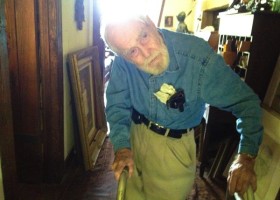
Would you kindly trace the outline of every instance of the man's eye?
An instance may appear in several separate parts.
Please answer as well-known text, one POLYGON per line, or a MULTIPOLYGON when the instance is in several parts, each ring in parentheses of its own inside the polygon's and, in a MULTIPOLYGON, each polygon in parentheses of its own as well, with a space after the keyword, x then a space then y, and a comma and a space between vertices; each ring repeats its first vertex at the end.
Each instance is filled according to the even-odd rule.
POLYGON ((141 42, 145 44, 148 40, 149 36, 148 38, 148 33, 143 33, 142 38, 141 40, 143 41, 141 42))
POLYGON ((135 57, 138 53, 138 49, 136 48, 134 48, 130 50, 129 53, 130 58, 131 57, 135 57))
POLYGON ((145 38, 149 37, 148 36, 147 32, 146 34, 145 32, 142 37, 145 38))

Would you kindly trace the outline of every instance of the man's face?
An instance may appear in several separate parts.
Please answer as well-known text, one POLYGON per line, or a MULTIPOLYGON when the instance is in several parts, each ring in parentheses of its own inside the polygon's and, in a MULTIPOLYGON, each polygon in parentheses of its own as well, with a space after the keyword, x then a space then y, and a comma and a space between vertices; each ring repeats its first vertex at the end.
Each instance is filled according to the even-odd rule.
POLYGON ((169 55, 166 47, 161 36, 157 30, 157 29, 151 20, 148 20, 148 24, 138 20, 133 20, 120 25, 114 28, 108 35, 111 44, 118 49, 118 53, 130 62, 134 63, 137 67, 145 72, 155 75, 160 74, 167 69, 169 62, 169 55))

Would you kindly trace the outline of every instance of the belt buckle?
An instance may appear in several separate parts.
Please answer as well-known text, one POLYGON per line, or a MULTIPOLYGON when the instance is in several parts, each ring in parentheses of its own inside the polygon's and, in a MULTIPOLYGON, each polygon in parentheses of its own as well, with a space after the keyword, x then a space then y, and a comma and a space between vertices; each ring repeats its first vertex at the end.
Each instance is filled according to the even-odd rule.
POLYGON ((164 135, 165 131, 166 133, 166 128, 165 127, 158 124, 150 121, 149 125, 149 129, 159 134, 164 135))
POLYGON ((151 122, 158 128, 165 129, 165 127, 160 125, 156 123, 151 122))

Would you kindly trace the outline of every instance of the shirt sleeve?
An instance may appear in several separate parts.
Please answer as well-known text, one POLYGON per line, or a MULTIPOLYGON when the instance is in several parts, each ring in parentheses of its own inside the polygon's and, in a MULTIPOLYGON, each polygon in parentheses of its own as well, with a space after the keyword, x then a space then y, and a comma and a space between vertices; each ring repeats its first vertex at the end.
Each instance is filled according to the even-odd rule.
POLYGON ((201 74, 201 95, 204 100, 211 105, 220 109, 232 112, 233 115, 237 118, 236 125, 237 132, 240 133, 240 141, 238 151, 240 153, 247 153, 254 156, 257 155, 262 139, 263 132, 262 119, 262 111, 259 98, 247 84, 243 81, 240 78, 230 67, 226 65, 222 57, 214 52, 210 52, 208 63, 203 66, 201 74))
POLYGON ((125 63, 120 57, 116 57, 113 64, 109 82, 106 91, 106 117, 110 127, 110 131, 109 136, 114 148, 115 152, 122 148, 130 148, 130 140, 129 133, 131 122, 131 104, 128 85, 126 76, 125 67, 125 63))

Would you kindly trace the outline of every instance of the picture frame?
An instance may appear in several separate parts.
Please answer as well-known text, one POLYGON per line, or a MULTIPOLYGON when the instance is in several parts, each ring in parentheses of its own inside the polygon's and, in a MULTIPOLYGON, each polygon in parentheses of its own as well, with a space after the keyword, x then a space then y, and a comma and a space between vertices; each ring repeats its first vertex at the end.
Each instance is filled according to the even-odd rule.
POLYGON ((280 187, 279 176, 280 178, 280 170, 279 172, 280 164, 280 136, 279 115, 277 116, 272 110, 268 110, 264 108, 263 111, 263 123, 264 131, 263 140, 259 150, 255 165, 255 173, 256 171, 258 181, 257 190, 255 193, 255 200, 270 199, 276 199, 276 197, 280 187))
POLYGON ((104 108, 104 91, 103 80, 100 69, 98 48, 95 46, 90 46, 92 47, 85 48, 68 55, 70 78, 75 106, 77 118, 81 150, 83 155, 84 165, 86 170, 91 170, 94 166, 102 145, 107 134, 107 129, 104 108))
POLYGON ((277 60, 275 68, 267 90, 263 103, 266 106, 279 113, 280 113, 280 55, 279 55, 277 60))
POLYGON ((167 27, 173 27, 173 16, 165 16, 165 21, 164 26, 167 27))
MULTIPOLYGON (((270 109, 263 108, 263 117, 262 121, 264 129, 263 133, 264 131, 262 142, 259 148, 258 155, 255 160, 255 164, 254 169, 257 176, 257 189, 254 193, 254 200, 273 199, 278 199, 280 189, 280 184, 279 180, 280 174, 279 167, 280 169, 280 129, 279 122, 280 118, 270 109)), ((237 153, 238 148, 236 148, 235 152, 228 163, 227 167, 224 171, 223 175, 226 179, 229 169, 237 153)))

